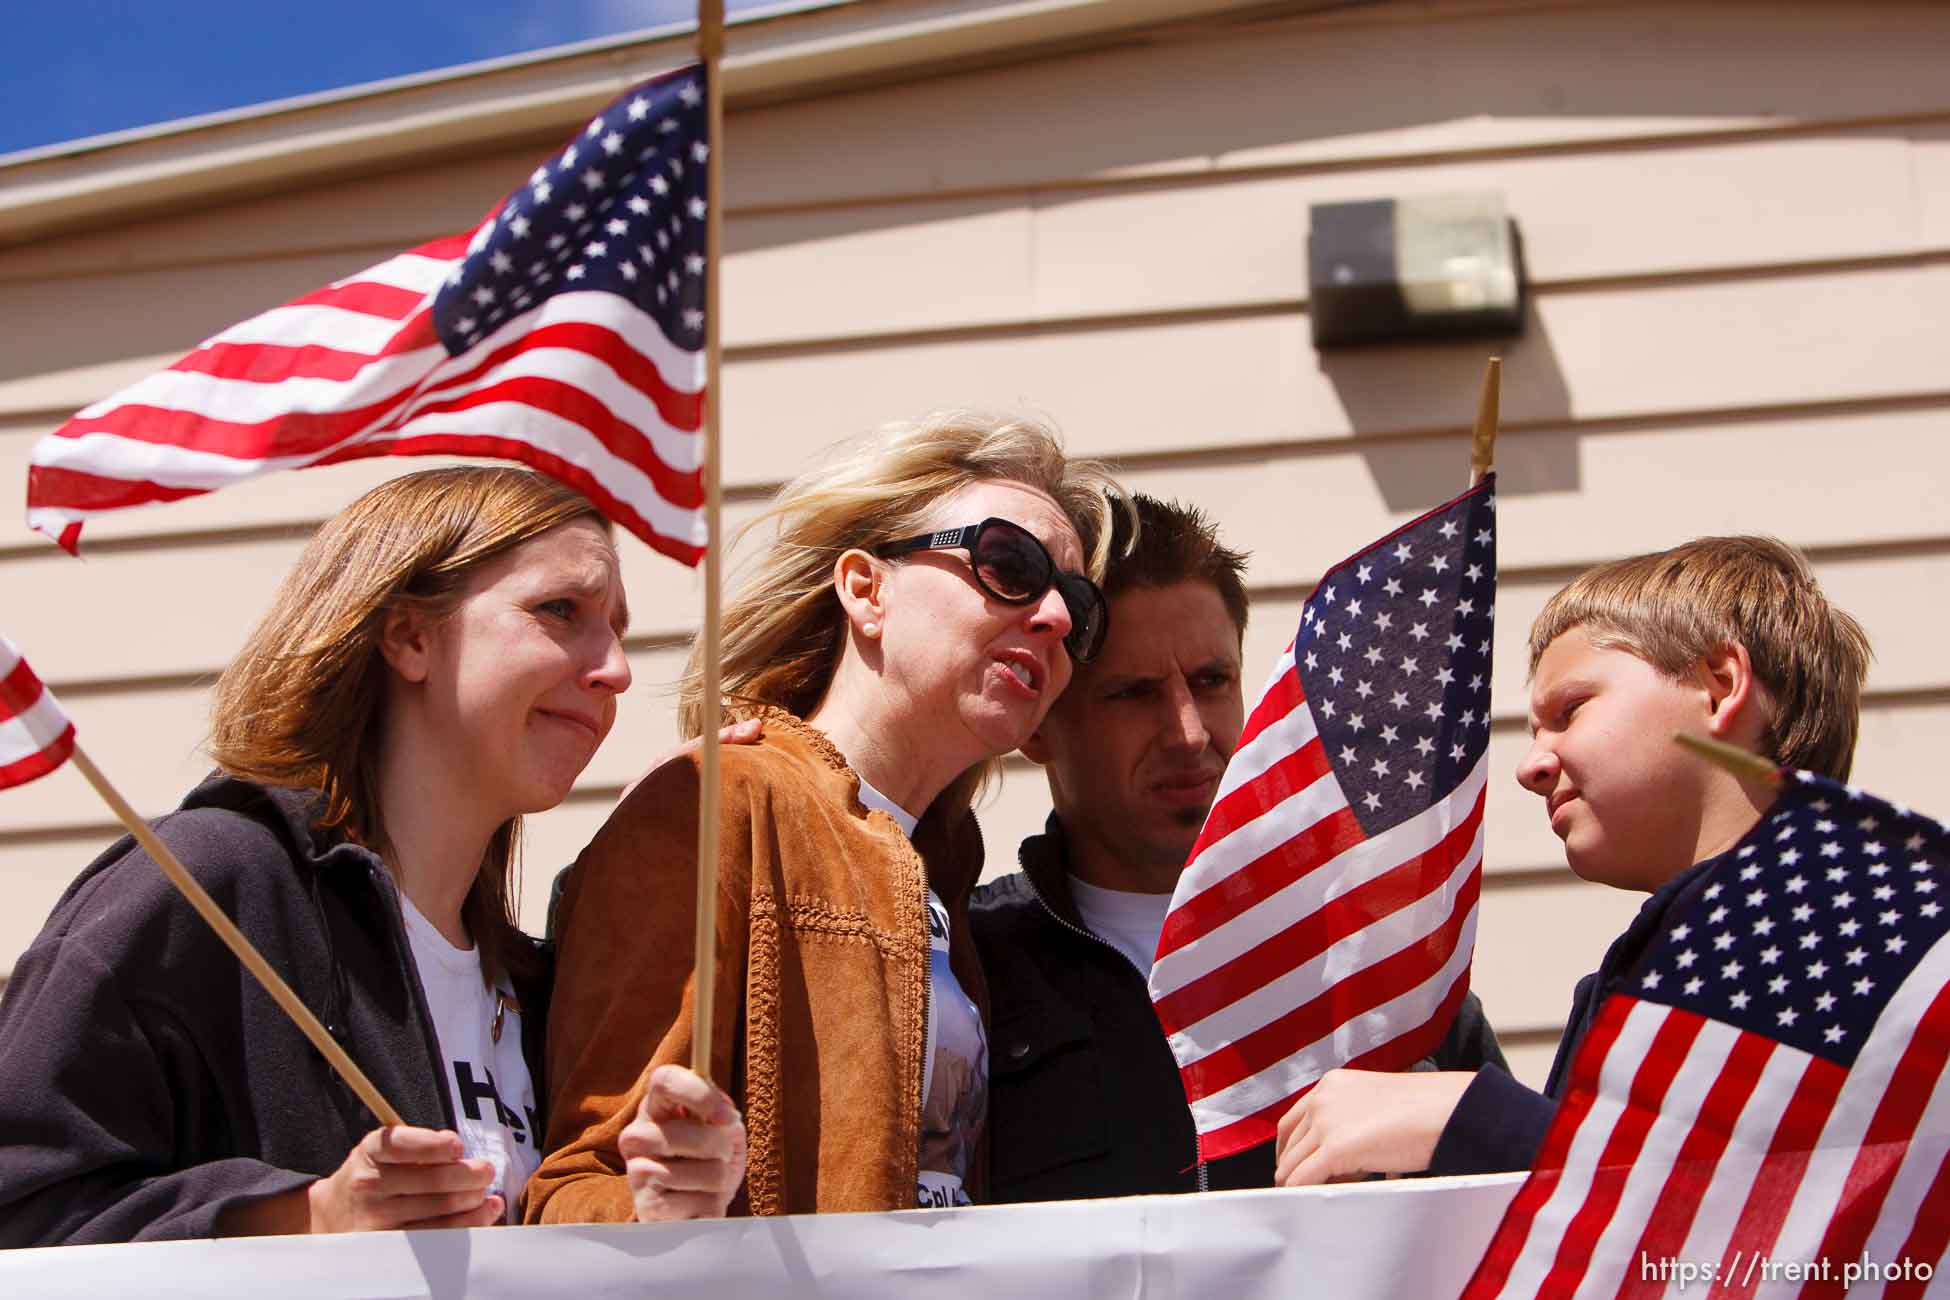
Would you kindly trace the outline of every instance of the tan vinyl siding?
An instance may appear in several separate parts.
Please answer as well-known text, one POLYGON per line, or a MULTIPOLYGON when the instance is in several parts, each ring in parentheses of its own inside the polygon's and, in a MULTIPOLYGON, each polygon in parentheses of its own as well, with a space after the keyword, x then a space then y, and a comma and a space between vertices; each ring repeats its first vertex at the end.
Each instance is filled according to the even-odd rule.
MULTIPOLYGON (((1718 531, 1768 531, 1810 549, 1823 582, 1878 643, 1856 777, 1876 790, 1947 812, 1936 757, 1950 723, 1950 507, 1950 87, 1941 74, 1950 10, 1921 4, 1518 4, 1365 6, 1317 17, 1253 7, 1124 39, 992 54, 994 67, 859 85, 730 114, 725 469, 733 524, 834 440, 940 405, 1034 408, 1057 418, 1078 450, 1118 459, 1131 486, 1204 504, 1254 560, 1247 674, 1252 692, 1325 566, 1463 485, 1464 437, 1486 351, 1505 352, 1501 562, 1487 866, 1475 981, 1524 1078, 1541 1083, 1575 978, 1592 966, 1639 900, 1572 879, 1533 801, 1508 778, 1523 745, 1523 634, 1544 597, 1585 564, 1718 531), (1308 339, 1304 241, 1311 202, 1498 189, 1521 227, 1534 296, 1524 339, 1316 354, 1308 339)), ((123 225, 0 249, 0 482, 19 483, 35 437, 238 318, 479 217, 542 151, 500 143, 433 165, 405 160, 275 195, 153 212, 132 192, 123 225)), ((0 516, 0 622, 68 701, 87 742, 143 810, 163 811, 196 776, 206 688, 313 526, 396 464, 292 474, 90 526, 90 559, 78 566, 0 516)), ((567 806, 530 822, 525 917, 538 927, 548 884, 649 756, 673 740, 669 694, 700 604, 693 576, 627 542, 636 683, 615 733, 567 806)), ((66 881, 110 834, 105 814, 71 771, 0 800, 0 971, 9 967, 66 881)), ((1018 757, 983 819, 995 871, 1048 810, 1039 771, 1018 757)), ((536 140, 577 124, 536 119, 536 140)))

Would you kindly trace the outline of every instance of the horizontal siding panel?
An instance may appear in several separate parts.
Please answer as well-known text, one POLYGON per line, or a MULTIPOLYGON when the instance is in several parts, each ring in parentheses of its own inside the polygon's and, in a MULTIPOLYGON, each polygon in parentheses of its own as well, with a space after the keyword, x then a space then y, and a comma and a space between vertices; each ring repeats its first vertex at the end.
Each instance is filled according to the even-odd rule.
MULTIPOLYGON (((164 214, 143 221, 139 227, 90 232, 0 250, 0 295, 10 291, 12 281, 42 277, 84 277, 198 263, 222 264, 287 258, 296 253, 332 252, 360 266, 441 235, 470 228, 534 168, 548 146, 540 143, 535 148, 504 151, 376 176, 338 179, 331 184, 194 211, 164 214)), ((565 123, 560 133, 565 140, 578 126, 565 123)))
MULTIPOLYGON (((1808 404, 1943 397, 1950 335, 1950 260, 1944 263, 1539 294, 1529 334, 1519 341, 1430 344, 1317 354, 1299 311, 1148 321, 755 353, 728 362, 725 383, 725 478, 731 485, 777 481, 780 447, 816 449, 893 419, 952 405, 1047 411, 1065 424, 1076 450, 1105 455, 1150 454, 1462 427, 1472 411, 1486 352, 1505 355, 1504 418, 1509 425, 1559 426, 1576 421, 1667 418, 1808 404), (1765 346, 1727 348, 1735 338, 1765 340, 1765 346)), ((0 414, 83 404, 107 392, 101 367, 87 365, 67 376, 51 372, 0 382, 0 414)), ((139 378, 147 363, 117 380, 139 378)))
MULTIPOLYGON (((1945 736, 1950 734, 1950 699, 1934 696, 1919 701, 1874 699, 1864 708, 1852 780, 1879 795, 1940 816, 1950 816, 1950 798, 1946 798, 1940 777, 1940 754, 1945 736)), ((1521 788, 1513 777, 1529 743, 1520 728, 1502 727, 1493 732, 1485 816, 1489 829, 1488 856, 1493 868, 1562 868, 1564 860, 1561 844, 1550 831, 1542 800, 1521 788)))
MULTIPOLYGON (((76 561, 50 546, 0 556, 0 590, 7 593, 13 636, 44 678, 53 683, 114 681, 135 670, 149 676, 220 670, 269 607, 277 586, 302 552, 303 539, 272 536, 205 544, 116 550, 76 561), (131 664, 130 635, 142 638, 142 656, 131 664)), ((696 573, 626 538, 620 548, 634 636, 690 630, 702 612, 702 590, 696 573)))
MULTIPOLYGON (((298 473, 280 473, 238 483, 219 492, 160 505, 118 511, 88 522, 82 539, 83 554, 93 558, 89 544, 115 539, 163 537, 214 530, 312 528, 367 490, 388 479, 418 470, 469 462, 447 457, 383 458, 325 466, 298 473)), ((0 422, 0 484, 24 484, 35 442, 56 426, 55 420, 0 422)), ((43 546, 46 542, 26 527, 23 509, 0 512, 0 547, 43 546)))
POLYGON ((1610 942, 1625 930, 1647 895, 1596 885, 1567 876, 1562 882, 1485 889, 1480 912, 1472 983, 1498 1031, 1562 1029, 1577 979, 1597 968, 1610 942))
POLYGON ((5 355, 0 357, 0 412, 81 407, 177 358, 217 332, 379 260, 366 254, 300 254, 211 270, 192 266, 106 275, 30 281, 0 286, 0 302, 12 319, 35 322, 32 330, 10 330, 5 355))
MULTIPOLYGON (((1560 1031, 1554 1031, 1547 1034, 1536 1032, 1521 1034, 1502 1040, 1501 1045, 1511 1073, 1518 1081, 1540 1092, 1544 1089, 1555 1054, 1560 1031)), ((1492 1024, 1500 1034, 1506 1032, 1502 1026, 1496 1025, 1493 1011, 1491 1015, 1492 1024)))
MULTIPOLYGON (((78 835, 0 843, 0 897, 7 905, 0 909, 0 978, 10 972, 69 883, 100 851, 119 838, 119 830, 105 821, 92 822, 78 835)), ((552 811, 526 819, 521 877, 520 914, 523 927, 536 934, 543 933, 549 890, 557 870, 571 861, 601 825, 613 803, 613 790, 577 797, 552 811)), ((44 782, 64 780, 58 773, 44 782)))
POLYGON ((737 114, 729 198, 738 205, 827 203, 874 195, 1063 184, 1074 179, 1216 173, 1248 167, 1346 167, 1368 160, 1587 145, 1670 134, 1751 129, 1801 121, 1938 112, 1947 108, 1938 53, 1950 39, 1950 16, 1926 6, 1809 5, 1779 8, 1758 24, 1749 7, 1658 5, 1416 16, 1415 21, 1276 19, 1103 51, 737 114))
MULTIPOLYGON (((874 209, 970 188, 1001 191, 1012 202, 1052 185, 1165 181, 1169 199, 1182 201, 1183 186, 1224 185, 1243 169, 1298 167, 1323 197, 1504 187, 1520 215, 1588 196, 1598 212, 1621 185, 1638 219, 1601 245, 1568 226, 1559 242, 1531 229, 1534 263, 1545 276, 1613 273, 1571 267, 1596 254, 1673 237, 1674 268, 1713 257, 1767 261, 1774 242, 1815 238, 1796 255, 1861 256, 1908 203, 1882 203, 1892 153, 1847 127, 1821 135, 1694 143, 1688 133, 1790 126, 1812 119, 1950 111, 1923 50, 1950 37, 1943 15, 1807 6, 1760 41, 1747 15, 1617 7, 1610 14, 1545 14, 1326 24, 1306 18, 953 77, 729 115, 729 210, 762 217, 775 206, 864 208, 866 229, 903 221, 874 209), (1642 166, 1615 166, 1617 139, 1651 139, 1644 165, 1660 168, 1659 205, 1643 205, 1642 166), (974 120, 990 140, 1036 139, 1037 149, 939 148, 941 139, 967 140, 974 120), (1512 39, 1526 46, 1525 78, 1509 79, 1497 61, 1512 39), (1722 37, 1737 27, 1744 75, 1727 78, 1722 37), (1806 174, 1752 167, 1769 154, 1810 164, 1806 174), (1619 71, 1656 48, 1661 77, 1619 71), (1484 151, 1563 148, 1547 157, 1482 158, 1484 151), (805 142, 859 139, 873 149, 808 149, 805 142), (1845 76, 1840 46, 1871 62, 1845 76), (1800 191, 1793 205, 1779 205, 1775 177, 1800 191), (1389 160, 1447 153, 1463 157, 1404 166, 1389 160), (1290 90, 1298 75, 1318 92, 1296 101, 1290 90), (1797 75, 1809 58, 1824 68, 1813 82, 1797 75), (1440 57, 1445 75, 1428 78, 1425 60, 1440 57), (1917 64, 1921 79, 1905 81, 1901 64, 1917 64), (1347 95, 1329 93, 1332 80, 1348 81, 1347 95), (1743 257, 1737 237, 1761 241, 1743 257)), ((4 250, 0 280, 122 272, 189 261, 225 262, 355 246, 376 255, 473 224, 579 122, 537 123, 533 145, 143 222, 139 239, 122 229, 4 250)), ((781 242, 774 226, 734 222, 728 241, 734 253, 781 242)), ((1179 262, 1224 249, 1197 237, 1180 241, 1179 262)), ((1254 190, 1219 189, 1232 209, 1258 208, 1254 190)), ((1655 254, 1616 263, 1621 271, 1669 264, 1655 254)), ((1893 146, 1909 127, 1873 128, 1893 146)), ((748 314, 729 285, 733 321, 748 314)))
MULTIPOLYGON (((1721 423, 1688 422, 1641 429, 1512 431, 1498 438, 1498 550, 1504 570, 1575 570, 1600 560, 1660 548, 1714 533, 1770 532, 1811 548, 1929 544, 1932 553, 1950 545, 1940 493, 1950 469, 1950 406, 1939 408, 1806 415, 1721 423)), ((1338 560, 1462 490, 1466 484, 1467 438, 1449 436, 1156 462, 1121 472, 1129 488, 1203 506, 1230 545, 1251 552, 1250 578, 1259 587, 1310 583, 1338 560)), ((1942 580, 1941 568, 1910 571, 1919 592, 1942 580)), ((1850 569, 1879 560, 1865 553, 1846 562, 1850 569)))
MULTIPOLYGON (((1671 545, 1708 531, 1773 531, 1811 547, 1864 547, 1818 565, 1834 601, 1863 620, 1881 651, 1871 681, 1878 690, 1926 689, 1947 685, 1930 638, 1915 636, 1920 598, 1950 589, 1950 538, 1884 555, 1871 546, 1879 530, 1898 532, 1935 519, 1937 477, 1907 470, 1937 414, 1909 412, 1774 425, 1585 437, 1571 447, 1589 467, 1587 491, 1501 493, 1501 557, 1517 580, 1505 584, 1496 685, 1505 710, 1519 710, 1528 622, 1568 573, 1598 559, 1671 545), (1858 472, 1838 479, 1829 469, 1839 446, 1847 446, 1858 472)), ((113 550, 76 562, 36 539, 0 557, 0 584, 14 610, 10 631, 46 678, 57 683, 111 681, 129 673, 130 629, 143 629, 142 674, 215 673, 241 643, 303 546, 299 538, 270 536, 207 544, 113 550), (191 591, 225 593, 222 600, 185 600, 191 591)), ((1366 462, 1351 454, 1213 466, 1166 466, 1126 474, 1130 487, 1205 506, 1230 544, 1252 552, 1250 579, 1257 588, 1290 589, 1313 582, 1327 566, 1458 486, 1453 477, 1404 509, 1391 511, 1366 462), (1307 522, 1294 530, 1297 500, 1307 522)), ((693 628, 702 604, 696 575, 624 539, 624 570, 637 636, 679 636, 693 628)), ((1247 662, 1249 679, 1269 662, 1295 626, 1297 605, 1262 601, 1247 662)), ((273 487, 312 478, 357 487, 334 469, 270 479, 148 515, 157 518, 237 499, 268 511, 273 487)), ((1506 472, 1521 483, 1529 453, 1549 447, 1544 436, 1504 438, 1506 472)), ((727 510, 729 529, 751 516, 754 502, 727 510)), ((1453 474, 1461 445, 1443 447, 1444 471, 1453 474)))
MULTIPOLYGON (((1910 133, 1883 128, 1720 144, 1680 144, 1647 152, 1628 166, 1608 151, 1256 177, 1188 176, 1164 182, 1057 193, 1017 192, 984 199, 892 199, 802 211, 733 215, 727 227, 725 342, 731 347, 1140 313, 1207 311, 1273 302, 1297 305, 1306 299, 1309 204, 1484 189, 1500 191, 1523 232, 1529 274, 1536 284, 1911 255, 1946 245, 1919 242, 1918 149, 1910 133), (1628 210, 1635 216, 1594 236, 1591 212, 1628 210), (1659 202, 1645 203, 1644 169, 1659 171, 1659 202)), ((485 164, 473 163, 145 223, 140 236, 95 234, 0 255, 0 299, 77 289, 85 306, 96 283, 167 295, 185 273, 232 288, 157 317, 117 323, 107 342, 143 351, 186 347, 229 320, 315 287, 304 275, 340 275, 446 231, 465 228, 533 163, 502 156, 500 177, 484 184, 485 164), (430 209, 449 214, 442 224, 421 216, 430 209)))
POLYGON ((1941 247, 1950 237, 1950 124, 1932 124, 1915 127, 1910 134, 1914 143, 1912 156, 1917 196, 1918 240, 1928 246, 1941 247))
POLYGON ((769 430, 791 430, 793 440, 821 444, 897 415, 951 405, 1041 408, 1063 421, 1075 450, 1108 455, 1173 452, 1295 439, 1467 427, 1487 352, 1505 356, 1503 415, 1508 424, 1543 425, 1945 394, 1946 339, 1950 337, 1950 264, 1538 295, 1529 334, 1513 344, 1479 341, 1315 353, 1300 312, 1120 324, 1019 334, 917 340, 744 358, 729 367, 726 383, 726 472, 731 482, 762 476, 769 430), (1727 348, 1734 337, 1766 341, 1764 346, 1727 348))
MULTIPOLYGON (((1503 520, 1500 550, 1506 567, 1571 566, 1667 545, 1710 532, 1770 531, 1812 548, 1910 542, 1941 537, 1940 473, 1931 468, 1945 452, 1949 403, 1902 408, 1819 410, 1731 420, 1682 419, 1650 426, 1515 429, 1499 438, 1503 520)), ((1205 505, 1234 544, 1253 553, 1252 578, 1263 586, 1309 581, 1334 560, 1462 488, 1467 439, 1455 434, 1173 455, 1125 468, 1120 477, 1133 488, 1205 505)), ((273 476, 163 507, 120 512, 90 524, 87 538, 146 537, 242 526, 314 526, 367 488, 388 477, 448 461, 415 458, 354 464, 273 476)), ((744 455, 758 490, 826 458, 836 438, 771 439, 772 456, 744 455)), ((14 590, 11 563, 60 561, 12 512, 0 518, 0 590, 14 590)), ((0 482, 21 482, 39 425, 0 426, 0 482)), ((1063 420, 1073 451, 1128 451, 1087 445, 1113 435, 1077 409, 1063 420)), ((636 609, 639 626, 674 627, 696 607, 659 601, 636 609)), ((727 506, 727 535, 758 506, 755 497, 727 506)), ((1479 373, 1466 385, 1458 374, 1450 395, 1460 399, 1480 381, 1479 373)))
MULTIPOLYGON (((1574 567, 1715 532, 1768 531, 1813 548, 1905 543, 1941 537, 1940 473, 1931 470, 1950 432, 1950 402, 1902 408, 1815 410, 1729 420, 1680 419, 1663 424, 1509 430, 1499 440, 1498 459, 1503 481, 1501 555, 1506 568, 1574 567)), ((1461 489, 1467 443, 1460 430, 1453 434, 1186 453, 1138 462, 1120 475, 1131 488, 1204 505, 1234 545, 1252 552, 1252 580, 1261 586, 1305 583, 1349 551, 1461 489)), ((87 538, 146 537, 245 526, 314 526, 377 481, 446 461, 416 458, 353 464, 272 476, 164 507, 120 512, 90 524, 87 538)), ((745 456, 758 491, 829 456, 834 438, 771 438, 771 457, 745 456)), ((0 590, 16 591, 15 563, 66 564, 13 514, 0 515, 0 590)), ((653 564, 673 586, 658 599, 636 601, 639 628, 676 628, 694 617, 688 576, 653 564)), ((39 425, 0 426, 0 482, 21 482, 39 425)), ((1110 436, 1079 409, 1065 423, 1073 450, 1127 451, 1087 445, 1110 436)), ((727 506, 727 535, 758 506, 754 497, 727 506)), ((1481 379, 1454 378, 1450 396, 1463 399, 1481 379)), ((627 542, 629 563, 653 558, 627 542)))
MULTIPOLYGON (((1493 737, 1487 818, 1491 864, 1478 943, 1476 985, 1500 1031, 1560 1026, 1574 979, 1595 966, 1605 946, 1636 910, 1641 895, 1579 882, 1566 871, 1552 878, 1526 875, 1500 885, 1498 864, 1545 865, 1562 859, 1534 798, 1507 779, 1521 751, 1521 740, 1504 730, 1493 737)), ((89 816, 82 825, 100 828, 98 836, 8 843, 0 853, 0 894, 10 905, 0 911, 0 971, 8 970, 74 872, 114 836, 99 817, 89 816)), ((1950 721, 1950 705, 1867 712, 1857 778, 1871 789, 1901 799, 1908 784, 1921 808, 1933 808, 1927 775, 1950 721)), ((539 933, 554 871, 574 857, 609 813, 617 786, 592 784, 555 811, 526 819, 522 914, 524 925, 539 933)), ((997 794, 979 810, 989 855, 985 880, 1013 870, 1019 839, 1040 830, 1049 805, 1041 771, 1020 759, 1010 762, 997 794)), ((71 768, 38 782, 36 789, 54 797, 92 800, 71 768)), ((631 728, 626 716, 597 761, 627 771, 631 728)), ((642 747, 662 747, 654 737, 642 747)))
MULTIPOLYGON (((1873 702, 1865 709, 1854 779, 1877 793, 1942 815, 1950 810, 1935 780, 1933 755, 1950 729, 1950 702, 1873 702)), ((1517 784, 1514 774, 1529 744, 1521 729, 1505 725, 1493 730, 1489 752, 1486 806, 1486 869, 1493 878, 1513 872, 1557 871, 1569 880, 1560 843, 1550 831, 1542 801, 1517 784)), ((1018 756, 1005 764, 1005 779, 980 814, 987 845, 988 876, 1015 870, 1016 847, 1022 838, 1041 831, 1051 806, 1042 770, 1018 756)), ((1688 761, 1675 750, 1675 761, 1688 761)))
MULTIPOLYGON (((159 688, 71 693, 62 703, 75 721, 80 742, 137 809, 152 816, 168 809, 210 769, 203 747, 208 729, 209 692, 203 684, 159 688)), ((629 655, 634 677, 632 689, 620 699, 616 725, 581 780, 584 785, 619 789, 642 772, 651 758, 677 742, 673 688, 688 650, 680 647, 640 649, 629 655)), ((77 773, 64 769, 36 784, 37 797, 0 800, 0 834, 87 825, 107 815, 102 803, 77 773)))
POLYGON ((1625 165, 1613 154, 1569 155, 1241 179, 1209 176, 1106 191, 882 204, 744 217, 733 223, 725 272, 727 344, 788 343, 920 329, 948 329, 1117 315, 1216 310, 1271 303, 1299 306, 1308 296, 1309 204, 1478 190, 1499 190, 1522 232, 1529 275, 1535 284, 1910 255, 1945 245, 1920 245, 1912 147, 1903 134, 1881 131, 1663 149, 1625 165), (1592 212, 1631 211, 1634 220, 1593 232, 1592 212), (1658 202, 1645 202, 1646 169, 1659 174, 1658 202))
MULTIPOLYGON (((39 931, 64 890, 85 865, 117 836, 104 827, 98 835, 44 843, 0 845, 0 898, 6 902, 0 909, 0 973, 10 973, 21 954, 39 931)), ((58 775, 43 780, 60 780, 58 775)))

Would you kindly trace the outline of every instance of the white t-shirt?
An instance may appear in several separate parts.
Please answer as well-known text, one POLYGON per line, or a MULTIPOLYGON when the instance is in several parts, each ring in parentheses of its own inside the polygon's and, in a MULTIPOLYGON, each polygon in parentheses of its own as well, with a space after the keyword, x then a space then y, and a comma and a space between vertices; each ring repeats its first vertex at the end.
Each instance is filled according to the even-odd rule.
POLYGON ((445 1083, 454 1102, 457 1127, 467 1157, 489 1159, 496 1172, 489 1191, 502 1195, 511 1223, 526 1181, 540 1163, 540 1116, 522 1046, 522 1021, 511 994, 503 990, 504 1003, 483 983, 478 949, 457 949, 402 895, 403 918, 434 1026, 445 1083), (503 1008, 499 1036, 494 1033, 495 1013, 503 1008))
MULTIPOLYGON (((925 1040, 920 1144, 916 1203, 921 1209, 970 1204, 964 1185, 977 1139, 986 1121, 988 1068, 985 1030, 978 1010, 955 976, 951 966, 949 921, 944 904, 930 887, 926 895, 930 944, 930 982, 925 1040)), ((919 821, 862 779, 859 798, 864 806, 889 813, 910 837, 919 821)))
POLYGON ((1069 881, 1079 914, 1087 927, 1130 959, 1139 972, 1148 978, 1157 950, 1163 924, 1170 907, 1173 895, 1115 890, 1095 886, 1071 874, 1069 881))

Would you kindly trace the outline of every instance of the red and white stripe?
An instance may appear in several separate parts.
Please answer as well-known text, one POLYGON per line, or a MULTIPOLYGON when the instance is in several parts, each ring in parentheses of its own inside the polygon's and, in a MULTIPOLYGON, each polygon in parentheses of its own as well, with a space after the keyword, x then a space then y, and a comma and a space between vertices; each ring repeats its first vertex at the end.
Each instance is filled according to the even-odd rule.
POLYGON ((1480 759, 1454 793, 1373 839, 1365 838, 1322 749, 1289 646, 1249 720, 1174 897, 1150 979, 1153 1000, 1177 1060, 1200 1137, 1200 1157, 1214 1160, 1270 1139, 1281 1114, 1328 1069, 1349 1065, 1377 1069, 1402 1069, 1435 1050, 1467 990, 1479 895, 1486 760, 1480 759))
POLYGON ((11 642, 0 635, 0 788, 23 784, 54 770, 72 754, 75 742, 75 729, 51 692, 47 690, 11 642))
MULTIPOLYGON (((1465 1297, 1680 1295, 1678 1278, 1658 1276, 1660 1260, 1714 1264, 1714 1284, 1692 1283, 1695 1296, 1840 1294, 1845 1263, 1937 1262, 1950 1221, 1950 1091, 1942 1082, 1950 1057, 1950 945, 1936 945, 1885 1008, 1852 1069, 1689 1012, 1621 995, 1606 1002, 1578 1055, 1569 1088, 1532 1175, 1513 1203, 1465 1297), (1780 1261, 1829 1261, 1830 1277, 1812 1282, 1769 1273, 1780 1261)), ((1850 1294, 1921 1294, 1925 1288, 1862 1282, 1850 1294)))
POLYGON ((466 250, 469 236, 452 236, 408 252, 219 333, 170 367, 81 412, 34 447, 29 474, 29 524, 72 550, 84 521, 109 510, 181 499, 274 471, 387 455, 449 454, 516 459, 570 483, 647 544, 691 564, 701 555, 705 537, 702 503, 703 356, 670 343, 653 318, 612 292, 565 292, 544 299, 458 356, 449 356, 432 326, 433 297, 466 250))

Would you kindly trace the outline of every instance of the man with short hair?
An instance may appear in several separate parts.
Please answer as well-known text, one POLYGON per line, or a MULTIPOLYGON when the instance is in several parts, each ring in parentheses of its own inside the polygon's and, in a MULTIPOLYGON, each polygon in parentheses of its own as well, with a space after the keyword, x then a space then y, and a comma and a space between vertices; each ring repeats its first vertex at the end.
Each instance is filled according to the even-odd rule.
MULTIPOLYGON (((1151 1006, 1146 979, 1170 899, 1244 725, 1240 656, 1248 610, 1243 554, 1224 547, 1200 511, 1138 494, 1132 501, 1139 523, 1136 546, 1120 510, 1105 587, 1111 610, 1107 643, 1097 660, 1077 672, 1023 752, 1046 769, 1054 808, 1045 831, 1020 845, 1021 871, 978 889, 971 916, 991 996, 990 1196, 996 1201, 1029 1201, 1274 1185, 1273 1144, 1202 1165, 1175 1060, 1151 1006)), ((1431 1066, 1452 1070, 1504 1063, 1477 1000, 1471 994, 1431 1066)))

